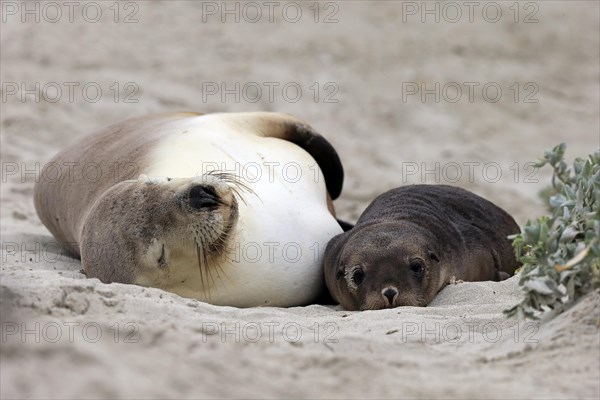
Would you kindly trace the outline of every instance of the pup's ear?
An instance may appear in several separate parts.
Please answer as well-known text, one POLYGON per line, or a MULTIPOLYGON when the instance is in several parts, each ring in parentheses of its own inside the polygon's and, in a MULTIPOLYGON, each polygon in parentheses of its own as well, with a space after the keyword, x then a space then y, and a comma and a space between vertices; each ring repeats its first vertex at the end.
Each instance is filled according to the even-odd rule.
POLYGON ((437 254, 431 250, 428 250, 428 255, 430 259, 435 261, 437 262, 441 261, 440 260, 437 254))
MULTIPOLYGON (((339 276, 344 274, 344 267, 340 261, 342 249, 344 245, 348 233, 341 233, 330 240, 327 245, 325 250, 324 261, 324 271, 330 271, 329 275, 326 272, 326 278, 334 276, 336 281, 341 277, 339 276), (334 271, 334 274, 330 273, 334 271)), ((328 278, 326 280, 327 285, 333 284, 335 282, 327 282, 328 278)))
POLYGON ((326 247, 323 264, 325 281, 328 290, 335 302, 339 304, 340 302, 340 295, 338 286, 339 280, 344 273, 344 266, 340 263, 341 253, 349 233, 347 232, 339 234, 330 240, 326 247))

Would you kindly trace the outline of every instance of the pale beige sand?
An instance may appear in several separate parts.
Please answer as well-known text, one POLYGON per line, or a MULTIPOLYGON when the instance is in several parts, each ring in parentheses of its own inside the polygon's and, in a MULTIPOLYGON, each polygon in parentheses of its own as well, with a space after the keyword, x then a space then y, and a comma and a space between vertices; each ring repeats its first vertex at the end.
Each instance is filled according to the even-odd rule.
MULTIPOLYGON (((446 288, 430 307, 352 313, 316 305, 287 309, 239 309, 216 307, 156 290, 118 284, 104 285, 79 273, 80 264, 57 253, 52 238, 36 217, 31 198, 35 173, 20 175, 41 165, 68 142, 112 122, 145 113, 174 110, 221 111, 268 110, 289 112, 306 120, 330 139, 342 157, 347 175, 345 191, 336 203, 340 216, 353 221, 375 196, 394 186, 422 181, 419 174, 406 176, 407 168, 433 169, 438 161, 441 171, 453 161, 464 167, 459 184, 496 202, 515 216, 520 224, 545 212, 535 193, 547 183, 548 171, 536 174, 537 183, 527 183, 524 165, 561 140, 567 142, 569 158, 586 154, 598 147, 599 107, 599 26, 597 2, 536 2, 538 23, 514 23, 511 2, 500 2, 504 17, 497 23, 485 22, 478 7, 472 24, 465 14, 459 22, 420 23, 420 17, 403 14, 402 2, 338 2, 337 24, 314 23, 309 3, 302 3, 304 17, 293 25, 277 15, 273 23, 221 22, 215 15, 202 22, 202 2, 138 2, 137 23, 121 23, 134 8, 120 9, 119 23, 113 23, 112 2, 103 3, 103 19, 97 23, 85 22, 78 7, 71 24, 65 13, 60 22, 20 23, 20 16, 6 15, 1 27, 2 107, 2 239, 1 296, 2 341, 0 383, 2 398, 200 398, 204 397, 451 398, 598 398, 600 394, 599 293, 591 294, 563 315, 537 325, 517 325, 501 313, 520 300, 516 277, 501 283, 463 283, 446 288), (442 86, 450 82, 496 82, 504 91, 498 103, 485 102, 478 90, 472 103, 466 89, 457 103, 409 96, 403 103, 402 82, 442 86), (203 102, 202 85, 258 82, 264 91, 257 103, 214 96, 203 102), (6 94, 7 82, 28 84, 56 82, 63 88, 63 97, 54 103, 6 94), (298 82, 304 93, 298 102, 285 101, 279 89, 270 102, 264 82, 298 82), (96 104, 83 99, 81 86, 97 81, 104 95, 96 104), (499 182, 482 178, 484 163, 498 163, 503 174, 499 182), (138 103, 124 103, 127 81, 139 86, 138 103), (538 85, 537 103, 524 103, 527 81, 538 85), (323 103, 328 81, 338 86, 337 103, 323 103), (71 103, 65 82, 79 82, 71 103), (510 86, 519 83, 520 101, 514 102, 510 86), (317 103, 310 88, 315 82, 322 88, 317 103), (115 103, 111 87, 116 81, 122 89, 115 103), (474 180, 469 180, 467 162, 474 163, 474 180)), ((520 22, 533 9, 521 9, 520 22)), ((334 8, 321 9, 320 21, 334 8)), ((430 173, 426 182, 435 184, 436 176, 430 173)))

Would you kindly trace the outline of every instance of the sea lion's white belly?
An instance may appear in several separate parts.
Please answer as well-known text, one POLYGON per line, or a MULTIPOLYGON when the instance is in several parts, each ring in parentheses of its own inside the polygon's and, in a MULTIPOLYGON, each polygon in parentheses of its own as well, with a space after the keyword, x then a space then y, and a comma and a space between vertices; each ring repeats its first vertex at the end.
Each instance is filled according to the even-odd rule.
MULTIPOLYGON (((236 125, 217 114, 174 121, 172 135, 168 135, 146 157, 147 170, 140 171, 151 177, 181 178, 199 176, 216 169, 233 174, 255 193, 243 193, 244 202, 239 201, 239 217, 217 269, 213 269, 211 276, 201 274, 196 259, 186 255, 173 262, 167 279, 163 279, 161 287, 184 296, 200 298, 215 304, 225 304, 239 306, 271 305, 284 306, 306 303, 315 297, 323 287, 322 258, 327 241, 343 231, 327 208, 327 190, 319 167, 313 158, 299 146, 284 140, 258 136, 243 125, 236 125), (198 288, 208 286, 205 295, 198 288)), ((140 274, 135 283, 154 286, 155 274, 140 274)))

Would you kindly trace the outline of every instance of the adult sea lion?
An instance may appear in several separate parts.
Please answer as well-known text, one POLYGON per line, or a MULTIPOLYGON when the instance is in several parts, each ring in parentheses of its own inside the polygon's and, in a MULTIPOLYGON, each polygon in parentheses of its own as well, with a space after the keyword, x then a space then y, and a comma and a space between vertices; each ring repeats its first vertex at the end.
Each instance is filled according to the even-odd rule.
POLYGON ((240 306, 292 306, 310 303, 324 290, 322 256, 326 243, 342 230, 336 220, 332 202, 341 192, 343 171, 339 157, 331 144, 304 122, 286 114, 257 112, 225 114, 171 113, 134 118, 108 127, 79 141, 54 157, 44 168, 34 191, 35 206, 41 220, 59 242, 81 259, 84 272, 105 282, 130 283, 156 287, 219 305, 240 306), (55 174, 57 166, 63 173, 55 174))

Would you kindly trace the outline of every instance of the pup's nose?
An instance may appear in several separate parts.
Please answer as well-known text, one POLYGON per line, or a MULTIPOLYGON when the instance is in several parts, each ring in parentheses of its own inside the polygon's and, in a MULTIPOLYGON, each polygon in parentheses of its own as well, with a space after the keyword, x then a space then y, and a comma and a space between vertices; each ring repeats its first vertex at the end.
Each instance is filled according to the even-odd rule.
POLYGON ((189 196, 189 203, 192 208, 199 210, 204 208, 215 207, 220 204, 219 197, 214 187, 207 185, 195 185, 190 189, 189 196))
POLYGON ((395 298, 398 294, 398 290, 394 287, 388 287, 382 290, 382 294, 387 300, 389 305, 392 305, 395 298))

